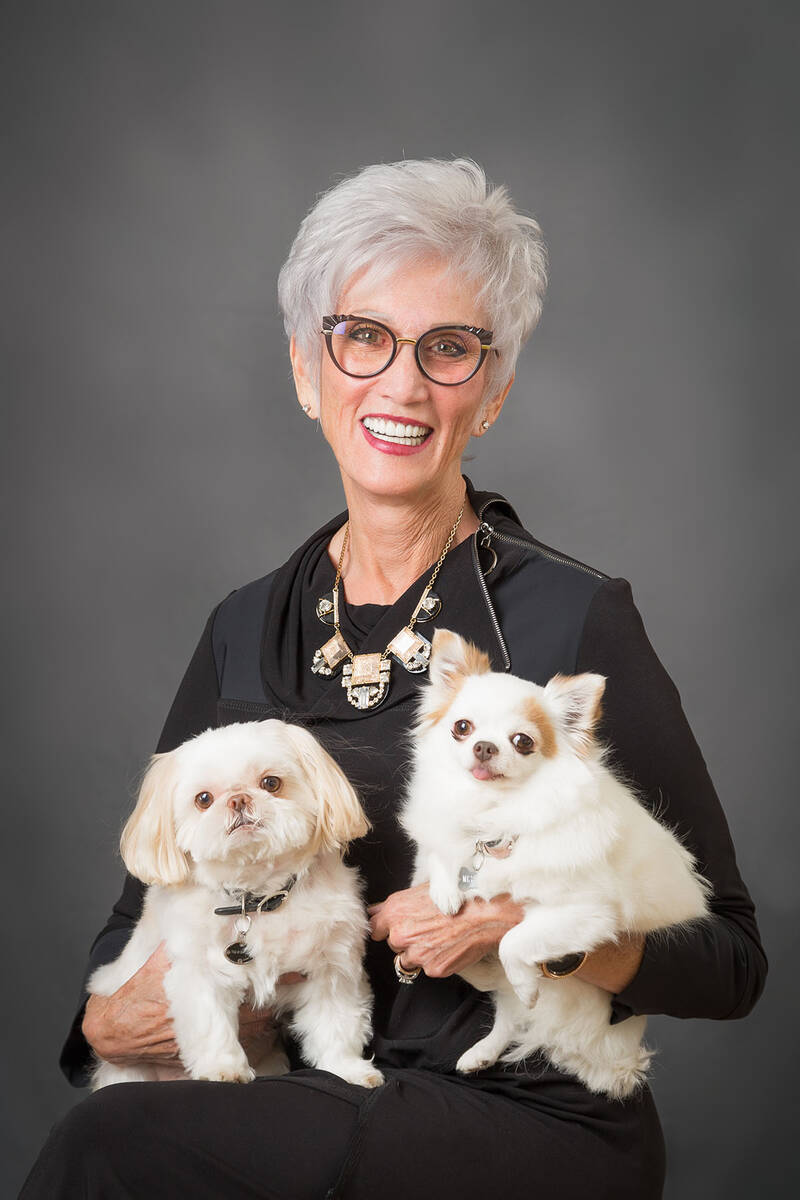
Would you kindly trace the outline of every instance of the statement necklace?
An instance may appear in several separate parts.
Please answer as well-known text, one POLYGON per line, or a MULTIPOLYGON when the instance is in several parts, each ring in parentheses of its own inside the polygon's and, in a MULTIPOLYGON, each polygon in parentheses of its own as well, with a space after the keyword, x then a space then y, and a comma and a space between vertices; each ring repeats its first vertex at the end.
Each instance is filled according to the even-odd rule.
POLYGON ((441 602, 430 592, 456 535, 465 508, 463 503, 457 518, 451 529, 440 557, 407 624, 394 636, 382 652, 354 655, 341 632, 339 625, 339 589, 344 558, 349 542, 349 521, 346 526, 331 597, 322 597, 317 605, 317 616, 325 623, 333 624, 335 635, 315 651, 310 670, 317 675, 330 677, 342 666, 341 684, 345 688, 348 700, 356 709, 367 710, 382 703, 389 689, 391 672, 391 656, 409 672, 420 673, 427 669, 431 652, 431 643, 413 628, 417 621, 430 619, 440 610, 441 602))

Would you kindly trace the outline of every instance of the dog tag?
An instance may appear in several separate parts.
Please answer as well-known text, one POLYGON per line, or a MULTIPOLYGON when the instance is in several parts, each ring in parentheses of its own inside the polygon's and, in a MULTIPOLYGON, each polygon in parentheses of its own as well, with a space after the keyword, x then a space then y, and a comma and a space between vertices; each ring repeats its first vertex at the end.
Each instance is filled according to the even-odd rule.
POLYGON ((459 873, 458 886, 460 890, 465 891, 471 890, 474 886, 475 880, 475 872, 471 871, 466 867, 462 867, 459 873))
POLYGON ((252 957, 249 953, 243 939, 230 944, 225 950, 225 956, 230 962, 241 965, 254 961, 252 957))
POLYGON ((225 954, 229 961, 238 964, 243 964, 253 961, 252 957, 247 950, 246 941, 246 935, 252 924, 251 918, 244 912, 234 920, 234 929, 237 934, 237 940, 225 949, 225 954))

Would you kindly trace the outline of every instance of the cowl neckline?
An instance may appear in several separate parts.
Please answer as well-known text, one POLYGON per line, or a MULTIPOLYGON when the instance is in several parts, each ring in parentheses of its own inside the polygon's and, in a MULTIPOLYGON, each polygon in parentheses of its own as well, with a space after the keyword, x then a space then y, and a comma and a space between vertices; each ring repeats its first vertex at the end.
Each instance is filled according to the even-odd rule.
MULTIPOLYGON (((378 709, 357 710, 349 702, 341 682, 341 669, 332 677, 314 675, 310 669, 315 650, 332 636, 333 628, 321 622, 316 614, 317 600, 331 591, 336 573, 327 551, 331 537, 349 519, 346 511, 337 515, 312 535, 274 575, 262 635, 261 661, 262 679, 268 697, 276 707, 309 720, 362 720, 378 709)), ((437 618, 417 624, 416 630, 431 641, 435 628, 455 628, 490 654, 496 669, 503 670, 502 657, 487 601, 482 590, 476 535, 469 536, 450 551, 439 573, 434 590, 443 602, 437 618)), ((354 654, 380 652, 408 621, 433 570, 433 561, 392 605, 345 605, 340 613, 340 627, 354 654)), ((391 683, 380 710, 413 702, 420 685, 428 679, 427 672, 413 675, 392 658, 391 683)), ((500 563, 492 574, 493 585, 504 570, 500 563)), ((467 480, 468 495, 474 507, 474 493, 467 480)))

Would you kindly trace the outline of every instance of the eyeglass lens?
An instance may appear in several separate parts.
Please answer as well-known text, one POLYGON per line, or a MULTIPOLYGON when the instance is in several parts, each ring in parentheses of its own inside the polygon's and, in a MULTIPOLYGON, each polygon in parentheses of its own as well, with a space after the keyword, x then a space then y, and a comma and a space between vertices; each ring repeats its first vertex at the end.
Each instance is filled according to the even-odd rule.
MULTIPOLYGON (((351 319, 335 324, 330 339, 331 350, 336 364, 349 375, 365 377, 379 373, 387 367, 395 352, 395 342, 389 330, 379 323, 364 319, 351 319)), ((427 375, 436 382, 452 384, 466 381, 474 374, 480 362, 482 350, 480 338, 474 333, 458 328, 429 331, 419 341, 416 348, 419 362, 427 375)))

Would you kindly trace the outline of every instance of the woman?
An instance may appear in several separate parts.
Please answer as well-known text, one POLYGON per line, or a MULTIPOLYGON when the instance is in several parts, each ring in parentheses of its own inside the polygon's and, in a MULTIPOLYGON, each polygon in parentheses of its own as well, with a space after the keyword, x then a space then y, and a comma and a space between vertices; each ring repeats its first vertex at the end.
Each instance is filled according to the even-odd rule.
MULTIPOLYGON (((373 930, 367 963, 375 995, 374 1051, 388 1083, 370 1093, 313 1070, 243 1086, 191 1082, 109 1088, 79 1105, 54 1132, 23 1192, 24 1196, 172 1196, 183 1185, 196 1196, 357 1197, 528 1195, 536 1188, 558 1188, 559 1195, 647 1199, 661 1196, 664 1165, 659 1124, 648 1089, 621 1104, 593 1094, 539 1057, 507 1069, 501 1064, 467 1079, 454 1073, 455 1060, 486 1031, 487 1003, 455 973, 491 951, 522 913, 507 897, 468 902, 454 918, 438 913, 422 887, 409 888, 410 850, 395 824, 415 697, 433 627, 454 628, 488 652, 494 666, 543 683, 554 673, 594 670, 608 677, 603 731, 619 767, 682 834, 714 888, 714 919, 677 940, 632 938, 597 949, 578 967, 583 978, 612 992, 614 1021, 639 1013, 733 1017, 749 1012, 763 985, 765 963, 748 894, 738 874, 725 821, 673 686, 649 645, 626 584, 543 546, 522 529, 510 504, 497 494, 476 492, 460 471, 470 439, 486 434, 499 418, 520 346, 538 321, 545 282, 545 254, 537 223, 515 212, 502 189, 491 191, 475 163, 426 161, 370 167, 323 196, 302 225, 279 283, 298 398, 309 418, 319 421, 341 471, 348 510, 313 535, 280 569, 231 594, 212 614, 169 714, 158 749, 165 750, 215 723, 277 715, 302 720, 326 743, 360 791, 374 830, 350 855, 365 877, 373 930)), ((90 997, 64 1049, 64 1069, 79 1082, 92 1045, 106 1060, 174 1062, 176 1051, 161 985, 166 964, 160 951, 115 997, 90 997)), ((92 952, 92 967, 116 957, 139 911, 142 887, 131 878, 92 952)), ((243 1015, 243 1038, 257 1037, 268 1015, 243 1015)))

